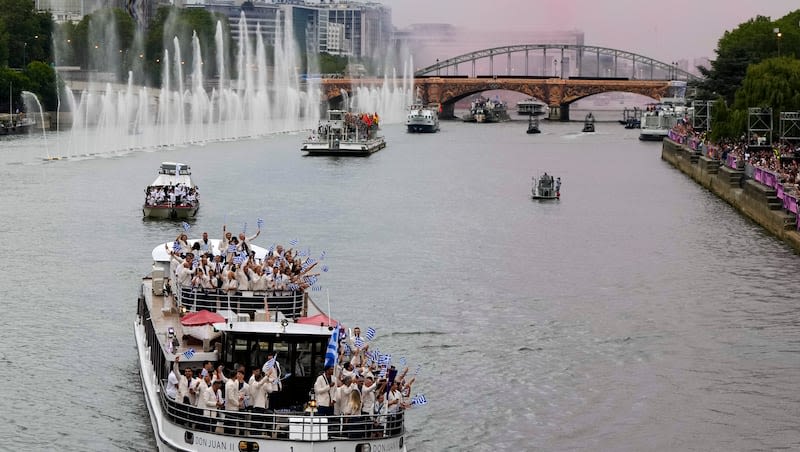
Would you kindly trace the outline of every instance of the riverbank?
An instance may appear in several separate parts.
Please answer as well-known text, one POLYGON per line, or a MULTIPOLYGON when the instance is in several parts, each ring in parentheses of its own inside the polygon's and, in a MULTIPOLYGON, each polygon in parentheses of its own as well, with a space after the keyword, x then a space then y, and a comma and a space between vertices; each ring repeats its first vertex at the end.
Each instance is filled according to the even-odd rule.
POLYGON ((776 189, 746 177, 744 169, 735 169, 722 165, 720 161, 706 157, 699 152, 665 138, 662 147, 662 160, 666 161, 727 202, 743 214, 792 247, 796 252, 800 253, 800 233, 797 229, 798 221, 797 215, 785 209, 783 200, 779 199, 776 189))

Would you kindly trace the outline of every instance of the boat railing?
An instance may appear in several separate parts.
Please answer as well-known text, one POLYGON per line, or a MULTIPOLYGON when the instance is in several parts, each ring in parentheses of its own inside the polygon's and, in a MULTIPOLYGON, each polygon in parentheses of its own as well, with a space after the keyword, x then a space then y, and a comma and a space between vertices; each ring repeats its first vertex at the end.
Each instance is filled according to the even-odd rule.
POLYGON ((247 314, 251 319, 255 319, 256 311, 263 311, 273 313, 281 312, 287 319, 296 319, 303 316, 305 312, 305 293, 301 291, 278 290, 260 291, 247 291, 227 292, 221 289, 206 289, 190 287, 181 287, 176 291, 177 295, 178 307, 185 307, 188 311, 208 310, 214 312, 225 310, 233 311, 239 314, 247 314))
POLYGON ((400 437, 404 434, 404 411, 379 415, 344 415, 318 416, 309 411, 278 410, 264 413, 252 411, 230 411, 197 407, 174 400, 166 396, 164 381, 162 379, 159 393, 161 408, 170 422, 187 428, 219 435, 295 441, 328 441, 400 437))

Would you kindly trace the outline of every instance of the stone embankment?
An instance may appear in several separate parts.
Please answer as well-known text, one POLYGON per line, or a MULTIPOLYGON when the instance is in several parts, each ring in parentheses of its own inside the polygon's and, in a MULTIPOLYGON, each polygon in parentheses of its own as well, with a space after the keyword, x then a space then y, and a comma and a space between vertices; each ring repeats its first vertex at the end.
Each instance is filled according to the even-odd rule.
POLYGON ((797 216, 793 213, 785 210, 774 189, 750 178, 746 178, 743 170, 729 168, 721 164, 720 160, 713 160, 687 147, 668 139, 663 140, 662 159, 666 161, 727 202, 743 214, 763 227, 768 231, 788 244, 800 253, 800 234, 797 229, 797 216))

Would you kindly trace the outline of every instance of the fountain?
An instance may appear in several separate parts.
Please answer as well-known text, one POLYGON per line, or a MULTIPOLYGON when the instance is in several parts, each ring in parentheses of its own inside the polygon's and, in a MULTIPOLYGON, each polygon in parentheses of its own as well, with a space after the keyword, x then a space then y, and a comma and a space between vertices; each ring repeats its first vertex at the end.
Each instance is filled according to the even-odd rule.
MULTIPOLYGON (((238 25, 240 35, 249 39, 242 39, 235 56, 237 72, 236 79, 231 79, 225 70, 225 41, 221 22, 217 24, 214 42, 215 61, 203 62, 202 45, 195 32, 191 40, 192 66, 185 75, 182 43, 175 36, 170 49, 164 48, 160 90, 148 89, 133 71, 129 71, 126 86, 92 81, 76 100, 71 90, 61 93, 73 115, 73 125, 60 152, 67 157, 100 153, 178 146, 192 143, 239 139, 315 128, 320 116, 321 92, 318 80, 301 83, 298 72, 298 53, 290 20, 285 26, 277 26, 273 62, 270 68, 267 58, 267 50, 259 24, 254 33, 248 33, 246 17, 242 12, 238 25), (214 64, 218 82, 209 92, 203 74, 203 64, 214 64)), ((384 123, 403 120, 405 107, 411 100, 413 78, 409 62, 404 68, 402 81, 386 77, 381 88, 354 86, 353 91, 353 109, 378 112, 384 123)))

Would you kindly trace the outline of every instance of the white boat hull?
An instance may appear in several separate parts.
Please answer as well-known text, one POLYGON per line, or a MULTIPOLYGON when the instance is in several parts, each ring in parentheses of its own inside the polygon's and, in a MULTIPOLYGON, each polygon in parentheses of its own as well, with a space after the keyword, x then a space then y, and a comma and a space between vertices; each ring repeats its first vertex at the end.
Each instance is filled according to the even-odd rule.
POLYGON ((217 452, 221 450, 238 451, 240 442, 252 443, 250 450, 257 450, 261 452, 275 452, 291 450, 295 452, 346 451, 356 450, 357 445, 369 443, 370 449, 363 450, 406 452, 403 436, 388 438, 367 438, 355 440, 331 440, 325 441, 273 439, 258 437, 224 435, 203 431, 172 423, 165 415, 160 402, 159 385, 150 361, 150 349, 146 346, 145 327, 138 320, 133 323, 139 364, 142 389, 153 429, 158 451, 178 451, 217 452))
POLYGON ((194 206, 143 206, 142 210, 143 212, 143 216, 149 218, 174 219, 184 219, 193 218, 196 216, 199 209, 199 203, 194 206))

